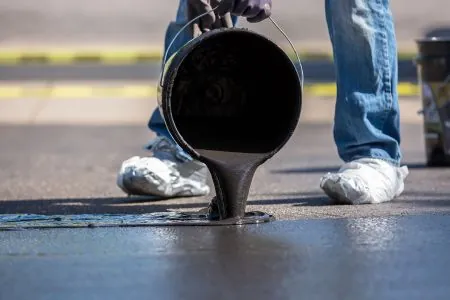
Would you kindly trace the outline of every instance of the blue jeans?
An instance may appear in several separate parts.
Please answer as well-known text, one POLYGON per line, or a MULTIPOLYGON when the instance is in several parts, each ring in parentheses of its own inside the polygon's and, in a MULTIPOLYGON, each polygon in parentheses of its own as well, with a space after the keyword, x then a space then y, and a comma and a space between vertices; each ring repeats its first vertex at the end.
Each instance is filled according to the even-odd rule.
MULTIPOLYGON (((329 33, 333 49, 337 86, 337 98, 336 102, 333 134, 335 143, 340 157, 345 163, 360 158, 378 158, 399 165, 401 160, 400 141, 400 124, 397 87, 397 50, 393 19, 388 0, 325 0, 325 10, 329 33)), ((170 24, 167 30, 165 43, 166 47, 177 32, 187 22, 186 11, 186 0, 181 0, 176 21, 170 24)), ((147 126, 157 134, 171 137, 158 110, 155 110, 147 126)), ((192 38, 187 34, 181 34, 170 50, 169 57, 192 38)))

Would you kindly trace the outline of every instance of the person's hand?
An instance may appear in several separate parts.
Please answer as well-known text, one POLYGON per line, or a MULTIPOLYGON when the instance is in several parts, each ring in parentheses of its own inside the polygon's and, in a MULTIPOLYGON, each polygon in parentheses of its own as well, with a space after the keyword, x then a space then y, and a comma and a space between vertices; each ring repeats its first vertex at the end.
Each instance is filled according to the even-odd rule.
POLYGON ((221 0, 218 7, 217 12, 219 16, 225 15, 226 13, 230 13, 237 16, 246 17, 248 22, 254 23, 259 22, 267 18, 271 15, 272 1, 270 0, 221 0))
POLYGON ((215 12, 211 12, 213 8, 219 5, 219 0, 187 0, 187 7, 188 17, 189 21, 209 11, 209 13, 202 17, 197 20, 193 23, 192 30, 193 37, 196 37, 202 33, 215 29, 224 27, 229 28, 233 27, 231 16, 229 12, 225 12, 219 15, 215 12))

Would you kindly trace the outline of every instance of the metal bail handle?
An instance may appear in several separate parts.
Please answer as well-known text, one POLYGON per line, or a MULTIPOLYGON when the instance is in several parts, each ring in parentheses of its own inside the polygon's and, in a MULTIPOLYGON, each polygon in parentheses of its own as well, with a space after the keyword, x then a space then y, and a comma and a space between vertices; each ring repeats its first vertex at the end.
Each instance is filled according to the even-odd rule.
MULTIPOLYGON (((159 85, 163 87, 162 81, 164 76, 165 66, 168 54, 173 44, 178 37, 187 27, 200 18, 216 10, 220 6, 218 5, 211 10, 204 13, 196 17, 187 23, 179 30, 170 43, 164 55, 162 65, 162 71, 160 76, 159 85)), ((290 45, 296 56, 297 61, 300 69, 300 74, 298 74, 300 79, 301 91, 303 91, 303 87, 304 77, 303 68, 301 62, 300 57, 293 44, 291 40, 283 30, 270 15, 269 19, 273 24, 286 39, 290 45)), ((296 69, 297 72, 297 68, 296 69)))

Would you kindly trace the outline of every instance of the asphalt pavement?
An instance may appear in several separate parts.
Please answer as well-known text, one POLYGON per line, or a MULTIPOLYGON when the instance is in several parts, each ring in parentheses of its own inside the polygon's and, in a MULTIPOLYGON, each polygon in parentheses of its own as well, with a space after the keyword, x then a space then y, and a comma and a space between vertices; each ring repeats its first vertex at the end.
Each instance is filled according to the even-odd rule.
MULTIPOLYGON (((404 163, 411 167, 404 194, 391 203, 364 206, 332 205, 318 187, 320 176, 339 167, 340 161, 336 154, 332 139, 330 122, 302 120, 287 146, 257 171, 250 191, 248 211, 258 210, 274 215, 277 220, 264 224, 240 226, 165 226, 164 219, 151 226, 123 228, 35 229, 21 230, 13 226, 0 232, 0 299, 124 299, 156 298, 161 299, 304 299, 448 299, 450 262, 448 254, 450 217, 449 169, 427 168, 424 164, 422 125, 418 122, 406 122, 402 127, 404 163)), ((97 217, 107 219, 118 214, 140 217, 144 214, 194 212, 204 208, 211 197, 184 198, 164 200, 146 197, 126 197, 115 185, 116 174, 122 161, 130 156, 147 154, 141 147, 151 136, 144 125, 90 125, 73 119, 72 124, 0 125, 0 209, 2 222, 8 216, 29 214, 97 217)))
MULTIPOLYGON (((196 212, 205 207, 213 195, 192 198, 158 199, 150 197, 127 197, 116 185, 116 175, 122 161, 134 155, 148 155, 142 148, 153 136, 146 128, 146 123, 156 104, 153 91, 133 90, 132 84, 139 82, 153 86, 159 73, 159 62, 118 66, 88 64, 67 66, 25 65, 0 66, 0 80, 3 88, 0 109, 0 223, 9 227, 0 231, 0 299, 212 299, 448 299, 450 294, 449 274, 450 176, 447 168, 429 168, 425 166, 424 141, 420 100, 417 95, 400 99, 404 162, 410 169, 404 193, 393 202, 376 205, 353 206, 332 204, 319 188, 320 176, 341 166, 332 137, 333 96, 305 96, 300 123, 291 140, 277 155, 258 169, 253 180, 248 201, 248 211, 260 211, 273 215, 275 220, 266 224, 239 226, 168 226, 168 220, 157 216, 196 212), (84 97, 86 90, 78 90, 75 96, 65 99, 45 93, 32 93, 22 98, 11 86, 18 83, 25 86, 34 85, 37 81, 52 87, 79 81, 94 85, 120 85, 134 97, 123 98, 119 93, 95 99, 84 97), (153 226, 73 229, 58 228, 59 219, 54 216, 107 220, 118 215, 125 216, 123 226, 130 220, 145 216, 154 220, 153 226), (5 219, 36 214, 57 226, 53 229, 21 229, 5 219)), ((0 48, 5 49, 48 49, 85 47, 100 48, 137 46, 145 48, 161 46, 167 21, 174 18, 177 1, 136 0, 120 1, 0 0, 0 48)), ((274 6, 274 15, 299 48, 330 51, 323 11, 323 2, 285 0, 274 6)), ((441 0, 413 3, 405 0, 392 1, 400 48, 415 51, 414 39, 431 27, 447 27, 446 1, 441 0)), ((304 62, 308 82, 334 82, 334 72, 330 61, 304 62)), ((411 61, 403 61, 400 65, 400 81, 416 82, 415 68, 411 61)), ((250 25, 244 24, 284 44, 283 37, 268 23, 250 25)), ((67 88, 57 95, 74 94, 74 89, 67 88)))
MULTIPOLYGON (((152 136, 143 124, 139 126, 133 125, 51 125, 1 125, 0 132, 2 137, 0 163, 0 212, 8 214, 25 213, 42 214, 129 213, 148 213, 174 211, 197 211, 204 207, 212 196, 196 198, 184 198, 159 201, 143 198, 128 197, 115 185, 116 175, 122 161, 134 155, 147 155, 142 147, 152 136)), ((403 141, 404 163, 410 166, 411 173, 406 182, 406 191, 400 199, 389 204, 360 206, 339 206, 331 205, 318 187, 320 177, 327 172, 338 169, 341 162, 337 156, 333 142, 330 124, 304 121, 300 124, 293 137, 285 148, 257 171, 250 192, 248 209, 262 211, 272 214, 279 220, 294 219, 354 217, 369 217, 444 212, 449 210, 449 169, 430 169, 425 167, 423 140, 420 124, 405 124, 402 129, 403 141)))
MULTIPOLYGON (((9 83, 7 82, 48 81, 54 82, 65 81, 108 81, 112 80, 125 82, 134 81, 157 81, 160 75, 161 63, 158 61, 151 63, 136 63, 116 65, 86 63, 82 64, 59 65, 37 64, 21 64, 10 66, 0 64, 0 82, 9 83)), ((309 60, 301 61, 305 76, 305 83, 335 82, 335 70, 332 60, 309 60)), ((417 69, 412 59, 399 60, 399 80, 403 82, 417 83, 417 69)))
POLYGON ((450 292, 449 269, 450 265, 448 232, 450 228, 450 216, 432 216, 386 217, 379 218, 282 221, 262 225, 239 227, 187 227, 71 229, 0 232, 0 299, 6 299, 156 299, 293 299, 400 300, 447 299, 450 292))
MULTIPOLYGON (((448 168, 426 168, 425 163, 421 117, 416 113, 420 105, 419 98, 401 98, 404 163, 411 167, 404 194, 391 203, 364 206, 332 205, 319 188, 320 177, 327 172, 337 170, 341 162, 336 153, 331 131, 334 102, 332 98, 306 97, 301 121, 292 138, 283 149, 256 172, 251 188, 247 211, 260 211, 274 215, 275 221, 258 225, 218 227, 214 226, 169 226, 164 218, 147 227, 58 229, 58 219, 53 218, 55 229, 21 229, 9 223, 9 230, 0 231, 0 299, 54 299, 62 297, 70 299, 141 299, 147 297, 162 299, 226 299, 247 299, 251 297, 262 299, 424 299, 448 299, 448 232, 450 207, 448 168)), ((153 137, 146 127, 147 118, 155 106, 155 99, 92 99, 64 100, 38 98, 0 100, 0 137, 0 220, 4 226, 5 218, 37 214, 49 218, 58 215, 105 220, 119 214, 127 216, 122 226, 127 226, 127 220, 140 217, 197 212, 206 206, 213 194, 206 197, 163 199, 144 197, 128 197, 115 185, 117 172, 122 161, 134 155, 148 155, 141 147, 153 137)))

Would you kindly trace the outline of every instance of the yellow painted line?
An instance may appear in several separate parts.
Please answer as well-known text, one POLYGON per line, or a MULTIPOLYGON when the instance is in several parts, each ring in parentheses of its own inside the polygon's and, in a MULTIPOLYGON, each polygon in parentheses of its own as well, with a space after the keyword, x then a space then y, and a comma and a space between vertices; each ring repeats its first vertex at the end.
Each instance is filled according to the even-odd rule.
MULTIPOLYGON (((55 51, 57 52, 52 52, 42 55, 43 59, 48 61, 48 63, 53 64, 67 64, 71 63, 76 60, 75 59, 77 55, 77 53, 73 51, 55 51)), ((90 54, 88 53, 83 53, 84 57, 90 54)), ((91 53, 90 55, 96 55, 96 53, 91 53)), ((36 57, 38 56, 37 54, 36 57)))
POLYGON ((8 99, 9 98, 21 98, 23 91, 24 90, 20 87, 14 86, 9 86, 5 87, 0 87, 0 97, 8 99))
POLYGON ((146 85, 128 85, 119 87, 103 86, 75 85, 57 85, 50 87, 28 87, 19 85, 17 86, 0 86, 0 100, 7 100, 29 98, 60 99, 79 99, 102 98, 154 98, 157 94, 156 86, 146 85))
POLYGON ((399 83, 398 86, 398 94, 401 96, 419 96, 420 94, 420 89, 418 85, 417 84, 407 83, 399 83))
POLYGON ((305 85, 304 87, 304 91, 305 95, 310 96, 331 97, 337 96, 336 95, 336 84, 334 83, 322 83, 318 84, 313 84, 305 85))
MULTIPOLYGON (((335 97, 337 93, 336 83, 320 83, 318 84, 305 85, 304 89, 305 95, 311 96, 330 97, 335 97)), ((419 96, 420 91, 417 84, 409 83, 399 83, 397 87, 398 94, 402 97, 419 96)))
POLYGON ((22 53, 6 51, 7 52, 4 51, 0 52, 0 63, 5 64, 16 64, 20 62, 21 54, 22 53))
MULTIPOLYGON (((133 84, 121 86, 96 86, 92 85, 62 84, 57 84, 53 86, 38 86, 10 85, 0 86, 0 99, 4 100, 22 98, 68 99, 101 98, 152 98, 157 96, 157 91, 156 84, 133 84)), ((306 84, 304 91, 305 96, 336 97, 336 87, 335 83, 306 84)), ((406 83, 399 83, 398 88, 399 96, 405 97, 412 96, 419 96, 419 88, 416 84, 406 83)))
POLYGON ((61 50, 39 51, 0 50, 0 64, 7 64, 11 65, 29 63, 62 64, 70 64, 88 62, 95 62, 108 64, 111 63, 118 63, 127 64, 145 61, 151 61, 160 60, 162 56, 162 51, 158 50, 141 50, 137 51, 129 50, 112 50, 106 51, 84 50, 80 51, 72 50, 61 50))
MULTIPOLYGON (((128 63, 133 63, 145 61, 153 61, 162 59, 162 49, 119 49, 87 50, 61 49, 40 49, 36 50, 20 49, 0 49, 0 64, 9 64, 11 65, 29 63, 62 64, 70 64, 86 62, 95 62, 109 64, 128 63)), ((332 54, 327 51, 322 51, 298 50, 299 54, 302 61, 319 60, 333 60, 332 54)), ((413 59, 416 54, 411 52, 399 52, 399 59, 408 60, 413 59)), ((293 56, 292 51, 286 50, 289 56, 293 56)))

